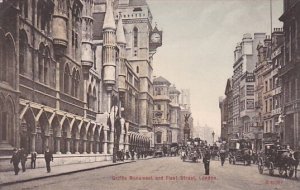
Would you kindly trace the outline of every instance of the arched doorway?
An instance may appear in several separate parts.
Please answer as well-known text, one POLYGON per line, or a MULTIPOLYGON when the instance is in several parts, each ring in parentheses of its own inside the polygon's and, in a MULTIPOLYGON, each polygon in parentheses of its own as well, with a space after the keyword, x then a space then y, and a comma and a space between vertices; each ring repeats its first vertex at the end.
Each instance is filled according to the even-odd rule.
POLYGON ((28 108, 25 113, 23 117, 20 120, 20 147, 24 148, 27 153, 29 153, 35 151, 36 151, 36 125, 34 113, 32 109, 30 108, 28 108))

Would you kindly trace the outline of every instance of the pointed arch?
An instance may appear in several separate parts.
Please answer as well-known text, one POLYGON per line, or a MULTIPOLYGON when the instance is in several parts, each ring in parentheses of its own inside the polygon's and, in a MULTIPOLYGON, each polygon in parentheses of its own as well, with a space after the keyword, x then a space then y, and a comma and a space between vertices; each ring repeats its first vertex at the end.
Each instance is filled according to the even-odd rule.
POLYGON ((15 44, 13 36, 9 33, 8 32, 5 36, 4 33, 1 29, 0 34, 0 73, 0 81, 4 81, 8 83, 10 86, 14 86, 15 82, 15 78, 16 78, 15 74, 16 62, 16 55, 15 44))

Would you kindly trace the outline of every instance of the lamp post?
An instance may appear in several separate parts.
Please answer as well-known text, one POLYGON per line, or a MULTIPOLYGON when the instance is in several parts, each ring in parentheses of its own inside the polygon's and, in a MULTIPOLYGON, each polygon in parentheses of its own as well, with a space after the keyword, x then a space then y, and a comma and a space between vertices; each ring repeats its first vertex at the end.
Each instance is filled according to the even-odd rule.
POLYGON ((214 138, 215 132, 213 130, 212 134, 213 142, 212 142, 214 145, 214 138))

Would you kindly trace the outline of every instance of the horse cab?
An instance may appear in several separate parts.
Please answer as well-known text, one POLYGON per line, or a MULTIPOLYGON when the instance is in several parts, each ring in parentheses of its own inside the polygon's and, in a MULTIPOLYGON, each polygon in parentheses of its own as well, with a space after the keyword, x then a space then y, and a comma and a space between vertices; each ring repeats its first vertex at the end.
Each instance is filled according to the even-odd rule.
POLYGON ((260 175, 261 173, 262 175, 265 170, 269 171, 269 175, 274 175, 276 169, 277 169, 280 176, 283 176, 292 177, 294 173, 293 158, 291 158, 289 150, 282 147, 273 143, 267 143, 269 144, 265 144, 263 149, 259 156, 258 161, 258 168, 260 175))

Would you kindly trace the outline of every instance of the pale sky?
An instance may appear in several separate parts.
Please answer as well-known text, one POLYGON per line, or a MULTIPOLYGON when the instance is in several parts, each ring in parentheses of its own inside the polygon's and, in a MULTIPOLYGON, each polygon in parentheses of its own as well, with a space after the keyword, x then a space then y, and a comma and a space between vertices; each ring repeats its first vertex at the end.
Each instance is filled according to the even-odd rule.
MULTIPOLYGON (((241 41, 244 33, 252 33, 252 37, 255 32, 264 32, 270 35, 271 28, 270 23, 270 0, 147 0, 154 18, 154 23, 157 22, 158 28, 163 30, 163 44, 154 56, 154 75, 165 77, 179 89, 184 88, 189 88, 191 93, 191 98, 192 116, 196 125, 198 121, 202 126, 206 124, 214 129, 218 137, 220 133, 220 110, 218 106, 219 96, 224 96, 227 78, 231 77, 233 72, 233 52, 237 43, 241 41)), ((281 15, 283 11, 283 0, 272 0, 272 7, 273 27, 282 27, 282 23, 278 19, 281 15)))

